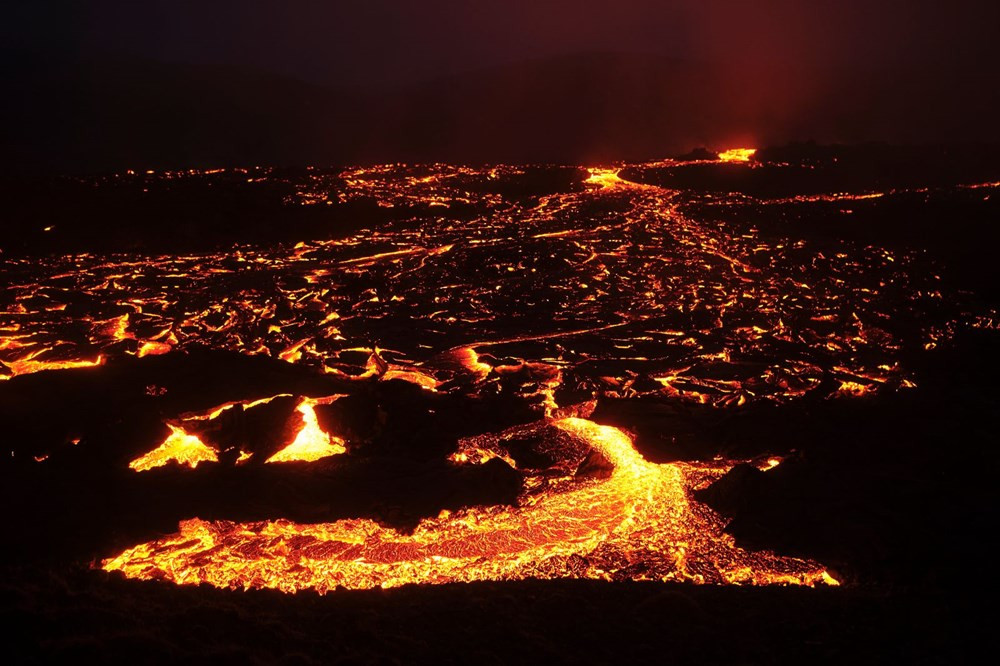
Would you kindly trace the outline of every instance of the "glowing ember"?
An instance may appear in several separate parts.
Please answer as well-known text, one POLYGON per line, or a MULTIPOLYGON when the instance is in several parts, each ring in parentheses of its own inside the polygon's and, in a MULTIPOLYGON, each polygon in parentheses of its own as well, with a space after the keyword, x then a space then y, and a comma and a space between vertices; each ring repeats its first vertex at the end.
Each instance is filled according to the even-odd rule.
POLYGON ((807 561, 741 550, 721 530, 722 524, 712 512, 687 500, 688 487, 712 471, 687 465, 654 465, 641 458, 624 432, 576 417, 553 422, 559 429, 603 456, 615 467, 608 479, 567 479, 522 498, 518 506, 471 509, 424 520, 411 534, 404 534, 367 520, 345 520, 327 524, 301 525, 285 520, 244 524, 194 519, 181 523, 179 534, 135 547, 103 562, 104 570, 118 570, 133 578, 164 579, 184 584, 207 582, 220 587, 239 588, 270 587, 290 592, 311 588, 324 592, 340 586, 351 588, 392 587, 405 584, 572 576, 610 580, 626 564, 640 557, 647 566, 632 578, 756 584, 837 584, 821 566, 807 561), (572 559, 582 563, 570 570, 565 564, 572 559))
POLYGON ((346 449, 343 440, 325 432, 320 428, 314 407, 319 404, 328 404, 343 396, 337 396, 320 399, 303 399, 296 409, 301 415, 303 425, 297 434, 293 442, 267 459, 266 463, 274 463, 298 461, 313 461, 330 456, 345 453, 346 449))
POLYGON ((734 148, 719 153, 719 160, 725 162, 749 162, 752 157, 756 154, 757 150, 752 148, 734 148))
POLYGON ((172 462, 194 468, 201 462, 218 462, 218 455, 216 451, 202 442, 198 437, 189 434, 179 427, 168 423, 171 433, 160 446, 130 463, 130 468, 139 472, 162 466, 172 462))

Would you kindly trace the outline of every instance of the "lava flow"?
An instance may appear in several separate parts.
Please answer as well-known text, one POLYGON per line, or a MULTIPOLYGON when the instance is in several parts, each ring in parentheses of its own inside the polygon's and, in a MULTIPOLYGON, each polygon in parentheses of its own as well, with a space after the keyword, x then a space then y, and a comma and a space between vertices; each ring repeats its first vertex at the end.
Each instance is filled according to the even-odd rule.
POLYGON ((302 425, 293 442, 267 459, 266 462, 271 463, 298 461, 305 461, 309 462, 345 452, 344 441, 323 431, 320 427, 314 407, 319 404, 329 404, 342 396, 337 396, 321 399, 305 399, 298 405, 297 410, 302 416, 302 425))
POLYGON ((168 423, 171 433, 160 446, 146 454, 132 461, 129 466, 136 471, 144 471, 173 462, 195 468, 202 462, 218 462, 218 453, 212 448, 203 443, 198 437, 187 433, 183 428, 168 423))
MULTIPOLYGON (((164 372, 199 354, 217 354, 236 366, 245 361, 277 384, 255 395, 300 391, 315 397, 273 405, 283 428, 280 443, 247 433, 262 421, 241 414, 277 397, 231 402, 202 413, 204 401, 153 385, 143 395, 171 428, 162 445, 130 463, 133 470, 233 460, 242 467, 226 473, 299 474, 364 458, 380 435, 401 449, 427 433, 439 464, 477 464, 499 457, 519 473, 523 489, 515 506, 472 506, 424 520, 409 534, 361 518, 327 523, 205 521, 187 514, 178 534, 128 549, 103 565, 132 577, 292 590, 535 577, 676 580, 719 583, 832 583, 821 564, 741 549, 723 531, 722 519, 689 495, 739 462, 651 464, 639 456, 625 432, 568 415, 560 406, 606 401, 708 413, 857 399, 914 388, 913 358, 968 329, 995 328, 999 318, 945 282, 922 252, 802 233, 790 224, 764 227, 759 218, 803 206, 883 205, 933 193, 921 188, 758 197, 717 188, 683 189, 673 170, 686 166, 729 177, 761 174, 768 168, 750 148, 720 153, 720 161, 664 162, 596 168, 377 165, 346 170, 183 172, 121 177, 129 187, 171 186, 178 179, 281 185, 283 206, 298 211, 344 210, 345 228, 309 227, 319 237, 187 254, 100 253, 33 257, 0 256, 0 379, 31 386, 29 374, 61 368, 73 373, 164 372), (526 468, 466 405, 497 405, 496 429, 537 420, 540 442, 573 441, 554 453, 554 471, 526 468), (422 407, 420 418, 468 418, 458 427, 407 429, 422 407), (321 428, 340 413, 361 421, 335 435, 321 428), (323 410, 346 392, 369 410, 355 415, 345 403, 323 410), (610 463, 596 474, 581 473, 590 452, 610 463)), ((990 197, 1000 186, 992 183, 962 188, 962 196, 990 197)), ((46 460, 50 450, 11 454, 15 464, 46 460)))
MULTIPOLYGON (((344 440, 326 432, 320 427, 314 406, 330 404, 343 396, 335 395, 323 398, 303 398, 295 409, 301 417, 301 423, 292 442, 268 458, 266 463, 276 463, 300 461, 310 462, 345 452, 344 440)), ((172 432, 163 443, 155 449, 133 460, 129 466, 136 471, 144 471, 173 462, 195 468, 202 462, 219 462, 218 451, 202 442, 199 437, 184 430, 183 425, 167 424, 172 432)), ((227 410, 237 405, 247 409, 267 403, 282 395, 251 401, 230 403, 201 414, 189 414, 181 421, 211 421, 227 410)), ((252 454, 241 451, 238 463, 247 461, 252 454)))
POLYGON ((687 491, 712 470, 684 464, 654 465, 639 456, 625 432, 580 418, 565 418, 552 422, 558 429, 608 461, 614 467, 608 479, 550 478, 534 493, 525 493, 517 506, 470 509, 422 521, 412 533, 405 534, 362 518, 307 526, 283 520, 255 523, 191 520, 182 523, 178 534, 134 547, 102 563, 105 570, 120 571, 133 578, 169 580, 181 584, 207 583, 226 588, 274 588, 289 592, 310 588, 323 592, 338 588, 393 587, 409 583, 442 583, 460 581, 563 577, 567 576, 608 580, 620 578, 744 584, 837 584, 818 563, 759 552, 751 553, 735 546, 714 513, 689 501, 687 491))
MULTIPOLYGON (((622 175, 665 168, 657 163, 580 171, 578 186, 530 197, 497 195, 496 184, 525 178, 522 168, 387 165, 326 174, 310 173, 297 186, 288 206, 338 205, 373 200, 380 210, 401 211, 401 218, 339 238, 201 254, 144 256, 90 254, 2 260, 6 282, 0 289, 0 380, 50 369, 96 366, 124 358, 178 353, 200 346, 271 357, 342 377, 402 379, 435 391, 455 374, 438 361, 457 349, 559 368, 564 384, 596 395, 650 395, 718 406, 790 401, 808 392, 865 394, 907 386, 912 380, 899 362, 905 348, 935 345, 960 327, 969 308, 952 295, 947 304, 934 270, 916 267, 919 255, 843 242, 830 246, 761 234, 755 226, 711 221, 712 209, 794 206, 813 201, 883 200, 920 191, 870 192, 762 200, 637 184, 622 175), (373 341, 385 349, 377 369, 366 364, 373 341), (895 321, 922 321, 920 329, 897 327, 895 321)), ((548 383, 522 372, 521 395, 534 395, 541 416, 548 383)), ((750 160, 752 149, 724 151, 723 160, 750 160)), ((144 178, 209 178, 208 174, 166 174, 144 178)), ((499 378, 487 366, 481 379, 492 386, 499 378)))
POLYGON ((729 149, 719 153, 719 160, 725 162, 749 162, 757 152, 757 149, 747 148, 737 148, 735 149, 729 149))

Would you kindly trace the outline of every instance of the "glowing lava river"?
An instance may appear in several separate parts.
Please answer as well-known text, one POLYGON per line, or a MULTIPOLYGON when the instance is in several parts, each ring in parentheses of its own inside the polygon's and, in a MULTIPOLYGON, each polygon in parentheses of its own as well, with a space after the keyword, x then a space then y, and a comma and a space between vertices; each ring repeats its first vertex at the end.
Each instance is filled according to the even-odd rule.
MULTIPOLYGON (((755 405, 783 406, 802 401, 856 400, 915 387, 906 354, 933 349, 962 328, 992 327, 994 319, 947 294, 932 270, 915 269, 920 255, 854 243, 819 243, 762 233, 753 225, 717 221, 715 210, 864 202, 902 193, 842 193, 780 200, 667 188, 638 182, 666 163, 623 167, 555 170, 559 186, 514 187, 532 175, 517 167, 387 166, 306 175, 293 182, 285 204, 296 207, 354 206, 379 220, 340 237, 191 254, 93 253, 26 259, 0 258, 5 279, 0 298, 0 383, 25 387, 32 377, 109 372, 122 368, 160 368, 206 350, 266 361, 270 378, 286 367, 306 388, 242 388, 235 378, 225 401, 182 395, 155 380, 136 382, 154 432, 126 454, 105 454, 128 485, 222 474, 307 479, 400 453, 398 442, 434 438, 448 415, 489 403, 504 417, 479 426, 472 417, 433 450, 444 473, 490 468, 519 481, 512 502, 461 501, 401 528, 364 513, 310 522, 282 518, 226 520, 190 510, 176 531, 105 557, 100 566, 132 578, 284 590, 390 587, 406 584, 564 577, 732 584, 838 584, 821 562, 742 548, 724 531, 726 520, 694 497, 741 462, 769 470, 780 458, 674 455, 660 464, 643 458, 629 429, 602 424, 594 405, 611 400, 729 413, 755 405), (415 397, 429 426, 408 435, 397 403, 382 401, 381 387, 415 397)), ((81 426, 58 431, 49 442, 11 451, 11 465, 55 465, 62 456, 81 456, 99 438, 81 426)), ((723 153, 726 169, 751 169, 752 149, 723 153)), ((213 177, 192 172, 145 175, 146 180, 213 177)), ((281 181, 282 175, 241 171, 240 180, 281 181)))
POLYGON ((837 583, 816 563, 762 553, 749 553, 733 545, 709 511, 698 512, 687 499, 687 490, 701 470, 686 464, 654 465, 642 459, 622 431, 577 417, 554 420, 552 425, 604 457, 614 467, 608 479, 549 478, 547 489, 525 496, 517 507, 467 510, 423 521, 412 534, 402 534, 367 520, 348 520, 330 524, 299 525, 286 521, 245 524, 191 520, 182 524, 178 535, 127 550, 102 566, 140 578, 163 578, 180 583, 206 582, 222 587, 275 587, 282 590, 387 587, 405 584, 575 575, 610 580, 617 570, 641 562, 633 578, 723 583, 837 583))

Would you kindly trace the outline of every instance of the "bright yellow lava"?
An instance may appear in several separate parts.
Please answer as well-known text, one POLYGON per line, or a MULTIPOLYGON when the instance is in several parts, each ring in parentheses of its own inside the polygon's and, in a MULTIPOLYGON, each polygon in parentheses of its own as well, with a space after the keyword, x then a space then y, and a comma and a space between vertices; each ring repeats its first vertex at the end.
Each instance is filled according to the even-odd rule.
POLYGON ((335 396, 324 399, 314 399, 306 398, 298 405, 297 410, 301 414, 303 425, 297 434, 293 442, 267 459, 266 463, 272 463, 298 461, 313 461, 330 456, 345 453, 346 449, 343 440, 325 432, 320 428, 314 407, 318 404, 327 404, 341 396, 335 396))
POLYGON ((165 343, 153 341, 147 341, 140 346, 137 352, 139 358, 151 355, 161 355, 167 353, 172 349, 171 345, 165 343))
POLYGON ((445 353, 446 357, 472 374, 480 379, 487 377, 494 369, 488 364, 480 361, 479 356, 475 349, 468 347, 462 347, 445 353))
POLYGON ((756 154, 757 149, 749 148, 734 148, 719 153, 719 160, 725 162, 749 162, 752 157, 756 154))
POLYGON ((383 374, 381 379, 387 381, 393 379, 403 380, 421 387, 430 391, 436 391, 440 383, 436 378, 426 373, 411 369, 390 369, 383 374))
POLYGON ((723 530, 717 515, 688 499, 687 490, 706 473, 703 468, 681 464, 656 465, 643 460, 623 431, 579 418, 565 418, 550 423, 598 453, 615 466, 609 478, 567 478, 534 494, 523 495, 517 506, 468 509, 424 520, 408 535, 363 518, 308 526, 284 520, 243 523, 194 519, 182 522, 178 534, 136 546, 101 564, 106 571, 121 571, 131 578, 168 580, 181 584, 209 583, 222 588, 274 588, 288 592, 311 588, 324 592, 338 588, 385 588, 415 583, 569 577, 611 580, 623 569, 629 579, 747 584, 837 584, 818 563, 740 549, 723 530), (643 563, 639 569, 630 570, 630 563, 643 563))
POLYGON ((180 427, 168 423, 171 433, 160 446, 146 454, 132 461, 129 466, 136 471, 144 471, 165 465, 171 462, 187 465, 194 469, 201 462, 218 462, 218 456, 216 451, 202 442, 199 438, 186 432, 180 427))
POLYGON ((590 184, 598 185, 603 188, 607 188, 618 187, 626 184, 626 181, 622 180, 618 175, 620 169, 614 168, 610 169, 606 168, 588 168, 589 177, 584 182, 590 184))

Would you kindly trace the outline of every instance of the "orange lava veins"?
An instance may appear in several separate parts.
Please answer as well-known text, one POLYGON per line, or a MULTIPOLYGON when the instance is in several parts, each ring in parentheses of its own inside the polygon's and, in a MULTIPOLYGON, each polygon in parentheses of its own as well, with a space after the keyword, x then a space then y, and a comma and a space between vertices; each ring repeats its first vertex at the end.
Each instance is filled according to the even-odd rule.
POLYGON ((757 150, 750 148, 738 148, 734 149, 730 149, 719 153, 719 160, 725 162, 749 162, 752 157, 756 154, 757 150))

